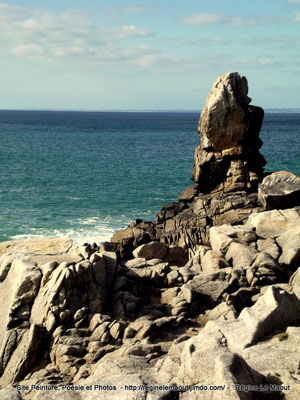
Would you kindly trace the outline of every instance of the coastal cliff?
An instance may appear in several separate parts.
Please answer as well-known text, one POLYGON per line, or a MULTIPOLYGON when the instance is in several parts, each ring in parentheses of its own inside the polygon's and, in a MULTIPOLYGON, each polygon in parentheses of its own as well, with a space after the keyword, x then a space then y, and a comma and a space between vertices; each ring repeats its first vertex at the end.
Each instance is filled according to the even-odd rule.
POLYGON ((213 84, 199 121, 200 145, 195 149, 192 176, 194 184, 179 195, 178 201, 162 207, 154 222, 136 220, 126 229, 115 233, 110 242, 73 247, 70 238, 32 239, 0 243, 0 386, 0 398, 6 400, 70 399, 87 400, 98 398, 109 399, 157 400, 174 399, 280 399, 297 400, 300 396, 300 200, 300 178, 284 170, 270 174, 264 172, 265 161, 259 150, 262 144, 259 135, 264 113, 260 107, 250 105, 247 79, 237 73, 227 73, 213 84))

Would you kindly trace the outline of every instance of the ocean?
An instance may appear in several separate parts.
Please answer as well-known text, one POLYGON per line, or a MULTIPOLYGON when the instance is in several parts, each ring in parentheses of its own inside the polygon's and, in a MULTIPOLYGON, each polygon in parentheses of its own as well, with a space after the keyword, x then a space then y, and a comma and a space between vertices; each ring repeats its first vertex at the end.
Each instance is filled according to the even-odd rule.
MULTIPOLYGON (((193 152, 199 141, 197 130, 199 112, 83 112, 51 111, 0 111, 0 163, 1 167, 0 182, 0 241, 43 236, 57 236, 69 234, 77 245, 86 242, 99 243, 109 239, 116 230, 126 227, 130 221, 139 218, 152 221, 162 205, 176 200, 178 196, 186 187, 191 185, 190 175, 193 163, 193 152)), ((261 137, 264 143, 261 151, 267 160, 266 171, 288 170, 300 176, 300 113, 271 112, 265 114, 261 137)))

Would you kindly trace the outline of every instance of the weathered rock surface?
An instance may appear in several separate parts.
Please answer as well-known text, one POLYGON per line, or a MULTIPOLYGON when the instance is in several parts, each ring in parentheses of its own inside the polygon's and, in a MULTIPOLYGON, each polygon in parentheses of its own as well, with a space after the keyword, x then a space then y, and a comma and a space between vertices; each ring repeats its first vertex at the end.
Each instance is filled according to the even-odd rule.
POLYGON ((256 234, 262 238, 275 238, 286 232, 291 229, 298 228, 300 223, 300 207, 290 209, 282 210, 277 210, 267 211, 259 213, 253 213, 248 219, 248 224, 254 228, 256 232, 256 234))
POLYGON ((150 243, 142 245, 137 248, 133 251, 133 254, 134 258, 144 258, 147 260, 155 258, 162 259, 166 257, 168 250, 166 245, 162 243, 158 242, 150 242, 150 243))
POLYGON ((1 285, 0 290, 1 295, 0 312, 0 343, 2 344, 5 336, 8 330, 20 325, 27 324, 29 319, 31 306, 38 293, 42 275, 40 269, 36 266, 31 264, 27 264, 18 259, 13 261, 9 272, 5 280, 1 285))
MULTIPOLYGON (((179 201, 164 206, 154 222, 134 221, 127 229, 117 232, 109 242, 73 248, 69 238, 0 243, 0 398, 16 400, 92 400, 96 398, 146 400, 187 399, 233 399, 272 400, 284 397, 288 400, 298 400, 300 393, 299 365, 300 321, 300 207, 265 211, 270 203, 269 193, 261 186, 260 204, 256 190, 257 184, 261 181, 264 161, 258 150, 261 145, 259 134, 263 113, 259 107, 249 106, 247 80, 236 73, 230 73, 218 79, 209 95, 199 123, 200 145, 195 152, 193 175, 196 183, 179 196, 179 201), (59 390, 35 390, 31 385, 51 385, 59 390), (207 386, 209 390, 192 390, 184 385, 207 386), (61 385, 77 385, 77 389, 69 389, 61 385), (239 389, 237 385, 246 385, 246 390, 239 389), (18 382, 23 389, 13 388, 18 382), (175 388, 159 385, 178 385, 175 388)), ((282 191, 293 192, 292 184, 297 180, 285 181, 282 191)))
MULTIPOLYGON (((8 387, 17 382, 27 385, 98 384, 116 386, 116 391, 105 392, 104 398, 174 398, 172 392, 158 390, 152 397, 144 390, 134 392, 124 391, 124 385, 160 385, 164 384, 191 385, 210 385, 232 387, 236 384, 263 385, 279 384, 296 386, 295 393, 299 390, 295 380, 297 376, 297 366, 292 349, 299 339, 300 291, 297 272, 288 280, 297 262, 293 258, 290 265, 280 261, 285 251, 300 248, 298 227, 295 217, 299 216, 297 208, 280 211, 267 211, 252 216, 242 225, 223 225, 210 228, 209 246, 200 245, 184 267, 158 259, 136 258, 119 263, 115 252, 82 252, 88 257, 78 262, 47 263, 39 266, 22 261, 18 252, 0 286, 1 295, 6 300, 1 309, 1 384, 8 387), (263 221, 270 221, 270 212, 276 218, 284 217, 285 223, 276 230, 276 224, 270 228, 263 221), (276 350, 274 365, 270 363, 271 347, 276 350), (280 359, 285 351, 285 361, 280 366, 280 359), (270 254, 267 246, 261 244, 265 241, 270 244, 270 254), (272 257, 276 243, 276 257, 272 257)), ((243 398, 240 391, 226 389, 213 394, 213 398, 243 398)), ((23 399, 39 399, 42 395, 34 390, 17 393, 10 390, 11 395, 23 399)), ((97 392, 84 390, 73 393, 79 400, 96 398, 97 392)), ((183 392, 182 398, 205 399, 203 392, 183 392)), ((58 394, 47 392, 48 398, 69 398, 68 390, 58 394)), ((170 248, 157 242, 158 254, 163 248, 166 258, 170 248)), ((249 391, 246 398, 255 399, 255 391, 249 391)))
POLYGON ((68 252, 72 246, 72 242, 69 236, 56 238, 57 237, 44 238, 28 239, 3 242, 0 243, 0 255, 6 253, 11 254, 20 253, 50 255, 56 255, 68 252))
POLYGON ((248 105, 251 101, 248 95, 248 86, 246 78, 241 76, 237 73, 228 73, 217 79, 213 85, 212 89, 207 98, 205 106, 202 111, 198 129, 202 146, 204 148, 212 148, 216 150, 222 150, 232 148, 239 144, 243 140, 245 132, 248 130, 248 124, 246 112, 248 105))
POLYGON ((280 171, 271 174, 265 177, 262 182, 259 186, 258 191, 258 198, 259 200, 267 210, 276 209, 281 209, 290 208, 296 206, 300 206, 300 178, 293 174, 289 172, 285 171, 280 171))
POLYGON ((264 113, 260 107, 248 106, 251 100, 248 96, 248 86, 246 78, 236 73, 227 73, 216 81, 207 99, 199 121, 199 132, 201 145, 196 148, 194 156, 194 165, 192 173, 192 178, 198 185, 200 192, 210 192, 217 189, 227 192, 255 188, 262 173, 265 161, 258 151, 262 143, 259 138, 259 134, 264 113))

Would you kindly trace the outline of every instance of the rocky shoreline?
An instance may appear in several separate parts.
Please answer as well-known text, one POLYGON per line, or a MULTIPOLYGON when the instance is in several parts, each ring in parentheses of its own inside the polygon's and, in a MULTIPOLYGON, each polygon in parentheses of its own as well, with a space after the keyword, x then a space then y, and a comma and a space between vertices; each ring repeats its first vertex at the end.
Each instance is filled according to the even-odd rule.
POLYGON ((262 144, 259 133, 263 118, 263 109, 249 105, 247 79, 236 73, 228 73, 216 81, 208 97, 199 122, 200 145, 195 150, 192 177, 195 183, 179 196, 178 201, 164 206, 154 222, 135 220, 127 229, 117 232, 110 242, 73 247, 70 238, 32 239, 0 243, 0 398, 6 400, 70 399, 74 400, 107 399, 159 400, 172 399, 299 399, 300 393, 300 178, 286 171, 269 174, 264 172, 265 161, 259 151, 262 144))

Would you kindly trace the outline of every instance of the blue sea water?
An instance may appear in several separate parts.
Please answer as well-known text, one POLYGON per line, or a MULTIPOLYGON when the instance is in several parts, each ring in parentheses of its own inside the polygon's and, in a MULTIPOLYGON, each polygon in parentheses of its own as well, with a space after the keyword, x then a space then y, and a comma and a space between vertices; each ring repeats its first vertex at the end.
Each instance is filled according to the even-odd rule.
MULTIPOLYGON (((131 220, 138 218, 152 220, 163 204, 176 200, 177 196, 188 186, 192 184, 190 180, 194 147, 199 144, 197 129, 199 113, 193 112, 80 112, 36 111, 0 111, 0 241, 38 236, 48 236, 68 234, 78 243, 109 240, 113 232, 128 225, 131 220)), ((266 170, 272 171, 285 169, 300 175, 300 113, 266 113, 261 135, 264 144, 261 150, 267 161, 266 170)))

